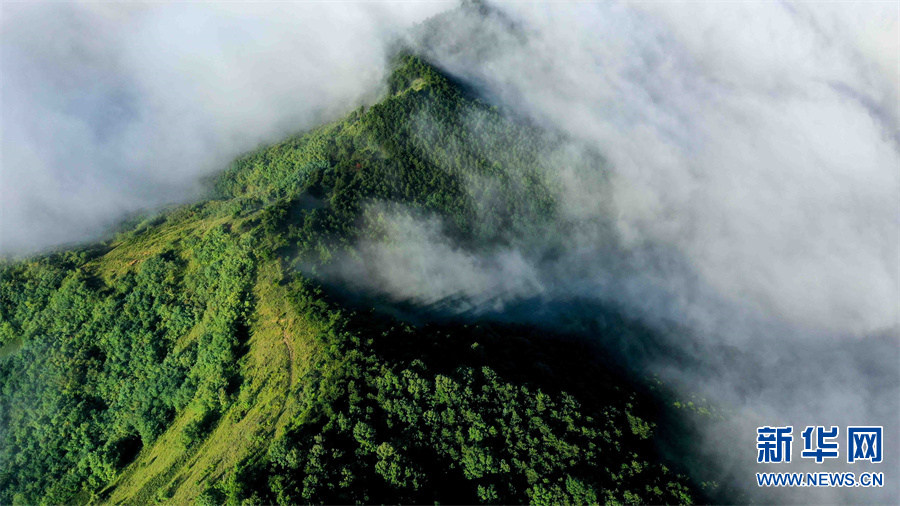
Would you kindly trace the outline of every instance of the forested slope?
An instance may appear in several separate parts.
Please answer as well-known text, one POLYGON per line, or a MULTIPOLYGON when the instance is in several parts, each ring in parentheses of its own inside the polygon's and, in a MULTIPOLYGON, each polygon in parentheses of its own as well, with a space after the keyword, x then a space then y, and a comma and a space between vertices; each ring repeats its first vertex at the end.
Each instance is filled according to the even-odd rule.
POLYGON ((681 503, 695 496, 685 479, 668 470, 654 449, 654 402, 643 389, 622 378, 619 370, 594 358, 598 350, 575 337, 553 336, 537 329, 486 322, 407 322, 357 304, 347 305, 341 289, 316 277, 338 258, 352 256, 360 241, 384 236, 378 214, 399 210, 438 217, 459 245, 504 243, 551 226, 556 206, 540 153, 553 152, 557 137, 510 118, 417 57, 399 56, 384 100, 336 122, 241 157, 215 181, 215 194, 209 201, 170 210, 134 226, 106 243, 4 264, 0 273, 0 504, 105 502, 139 504, 157 501, 224 503, 392 502, 681 503))

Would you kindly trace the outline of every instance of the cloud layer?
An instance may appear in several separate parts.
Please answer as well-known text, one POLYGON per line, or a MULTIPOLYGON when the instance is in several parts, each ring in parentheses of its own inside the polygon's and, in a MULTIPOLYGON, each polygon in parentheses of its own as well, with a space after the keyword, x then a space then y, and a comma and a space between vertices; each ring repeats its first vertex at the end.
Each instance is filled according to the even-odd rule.
MULTIPOLYGON (((690 275, 742 306, 820 330, 867 332, 893 327, 898 323, 898 257, 900 253, 900 156, 898 145, 896 57, 897 15, 890 9, 857 17, 859 32, 841 16, 765 4, 742 4, 730 7, 651 5, 503 6, 503 15, 514 23, 491 22, 479 16, 463 16, 445 40, 429 40, 433 57, 451 71, 483 85, 498 99, 601 150, 612 168, 617 229, 626 247, 659 242, 675 249, 692 265, 690 275), (870 48, 864 42, 880 35, 881 44, 870 48), (490 46, 478 47, 478 40, 490 40, 490 46)), ((585 222, 596 217, 582 207, 595 190, 589 186, 582 196, 575 185, 562 197, 585 222)))
POLYGON ((415 4, 198 4, 45 4, 5 3, 2 8, 2 110, 2 157, 0 161, 0 253, 25 253, 74 241, 96 239, 102 231, 128 213, 197 196, 199 177, 223 168, 236 154, 339 115, 380 91, 390 45, 399 31, 451 5, 436 2, 415 4))

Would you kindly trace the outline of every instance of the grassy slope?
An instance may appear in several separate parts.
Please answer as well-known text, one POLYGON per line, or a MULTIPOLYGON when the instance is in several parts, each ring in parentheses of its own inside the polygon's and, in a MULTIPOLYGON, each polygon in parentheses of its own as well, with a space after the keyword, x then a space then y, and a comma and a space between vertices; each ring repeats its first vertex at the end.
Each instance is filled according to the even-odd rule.
POLYGON ((241 360, 241 371, 244 382, 239 398, 223 415, 219 423, 202 444, 186 449, 181 442, 181 435, 187 422, 197 415, 189 410, 178 415, 172 425, 154 445, 144 450, 111 487, 105 500, 117 504, 147 504, 163 498, 179 503, 187 503, 199 496, 210 482, 215 482, 238 463, 264 450, 267 441, 271 440, 300 409, 300 383, 315 364, 317 353, 316 335, 318 329, 288 304, 284 288, 279 284, 283 277, 280 266, 273 261, 260 268, 254 294, 258 304, 245 356, 241 360))
MULTIPOLYGON (((240 371, 243 381, 238 399, 228 408, 202 443, 185 447, 182 435, 187 424, 198 416, 196 409, 189 407, 177 415, 169 427, 151 446, 144 448, 131 464, 95 500, 118 504, 146 504, 164 500, 182 504, 191 502, 211 483, 218 480, 238 463, 264 451, 267 444, 301 408, 303 380, 316 364, 320 343, 314 338, 322 330, 290 303, 283 283, 285 276, 279 261, 271 260, 258 267, 252 293, 255 308, 245 355, 240 358, 240 371)), ((105 254, 87 263, 83 268, 110 285, 130 271, 137 271, 144 260, 174 248, 188 264, 188 270, 197 268, 192 252, 180 246, 189 236, 200 237, 216 227, 224 225, 239 231, 260 212, 252 212, 243 217, 221 213, 227 202, 213 201, 208 203, 184 206, 147 222, 113 240, 105 254)), ((191 332, 180 337, 176 348, 185 348, 205 330, 198 324, 191 332)))

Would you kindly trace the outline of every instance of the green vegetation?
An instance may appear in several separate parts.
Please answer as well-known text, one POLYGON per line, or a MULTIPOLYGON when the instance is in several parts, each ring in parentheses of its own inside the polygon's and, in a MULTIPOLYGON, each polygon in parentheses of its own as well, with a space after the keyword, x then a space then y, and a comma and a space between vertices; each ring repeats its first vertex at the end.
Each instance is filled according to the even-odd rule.
POLYGON ((217 181, 215 199, 166 212, 99 246, 0 265, 0 504, 115 502, 141 505, 158 501, 245 504, 388 502, 687 503, 693 498, 685 480, 662 465, 654 449, 654 404, 639 388, 624 381, 583 342, 530 329, 498 324, 409 324, 372 311, 346 308, 332 293, 304 275, 353 250, 360 239, 380 237, 380 227, 361 223, 371 203, 388 202, 441 218, 459 244, 505 243, 548 226, 557 210, 542 153, 552 152, 560 139, 504 116, 416 57, 399 56, 386 99, 330 125, 241 157, 217 181))

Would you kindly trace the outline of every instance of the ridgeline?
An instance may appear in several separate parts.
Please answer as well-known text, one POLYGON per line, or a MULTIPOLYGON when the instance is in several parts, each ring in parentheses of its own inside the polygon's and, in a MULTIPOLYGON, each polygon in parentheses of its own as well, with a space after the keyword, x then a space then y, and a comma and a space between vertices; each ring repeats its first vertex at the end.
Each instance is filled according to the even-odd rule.
POLYGON ((337 259, 352 255, 359 242, 384 237, 378 217, 393 207, 438 218, 459 245, 499 244, 549 227, 557 210, 538 153, 553 149, 554 136, 503 114, 418 57, 399 55, 384 99, 341 120, 243 156, 215 180, 211 199, 153 215, 104 243, 4 264, 0 269, 0 504, 154 503, 245 504, 347 503, 687 503, 698 497, 686 478, 667 469, 654 445, 657 410, 652 397, 596 358, 598 350, 582 340, 497 322, 409 322, 363 306, 346 304, 337 289, 316 277, 337 259))

